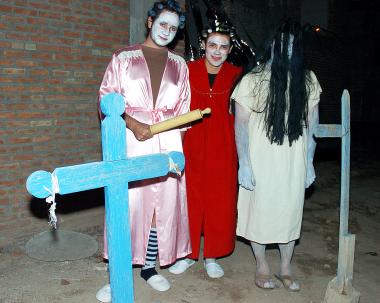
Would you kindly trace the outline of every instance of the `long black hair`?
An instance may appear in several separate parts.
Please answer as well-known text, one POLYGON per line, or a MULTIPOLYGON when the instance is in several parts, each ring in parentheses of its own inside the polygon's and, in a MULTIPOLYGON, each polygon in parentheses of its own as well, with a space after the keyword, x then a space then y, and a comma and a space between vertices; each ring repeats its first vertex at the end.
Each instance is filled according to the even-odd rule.
POLYGON ((307 119, 308 109, 307 104, 308 100, 309 72, 305 69, 303 56, 302 29, 300 25, 296 22, 286 21, 277 31, 268 50, 271 54, 270 59, 265 64, 271 63, 270 68, 271 72, 268 95, 267 96, 265 110, 265 124, 266 134, 270 141, 279 145, 283 144, 285 135, 287 135, 290 147, 303 133, 303 129, 307 124, 307 119), (288 113, 286 120, 286 112, 288 113))

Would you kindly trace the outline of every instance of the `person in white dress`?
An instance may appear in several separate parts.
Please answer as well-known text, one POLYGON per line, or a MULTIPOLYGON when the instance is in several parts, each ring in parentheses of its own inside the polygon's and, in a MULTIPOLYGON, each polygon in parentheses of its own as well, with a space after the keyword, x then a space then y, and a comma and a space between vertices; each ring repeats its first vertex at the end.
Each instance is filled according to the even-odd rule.
POLYGON ((235 88, 231 97, 235 102, 236 113, 235 122, 235 132, 239 161, 239 189, 237 235, 250 240, 256 261, 256 270, 255 283, 259 288, 272 289, 278 286, 272 277, 265 253, 267 244, 278 243, 281 257, 280 269, 276 276, 288 290, 296 291, 300 289, 300 285, 293 275, 291 263, 295 242, 300 236, 305 190, 315 179, 313 164, 313 158, 316 144, 313 138, 313 134, 318 123, 318 104, 322 90, 314 73, 304 68, 302 49, 302 29, 297 23, 287 22, 280 27, 269 48, 266 62, 254 68, 242 78, 235 88))

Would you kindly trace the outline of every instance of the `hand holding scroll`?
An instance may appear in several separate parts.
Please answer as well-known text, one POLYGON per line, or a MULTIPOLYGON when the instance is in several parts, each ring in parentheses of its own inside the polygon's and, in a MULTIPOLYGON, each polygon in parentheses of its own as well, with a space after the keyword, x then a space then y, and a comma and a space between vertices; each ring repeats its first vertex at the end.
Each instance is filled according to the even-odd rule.
POLYGON ((135 137, 138 141, 144 141, 153 137, 153 135, 150 130, 150 125, 141 122, 133 118, 128 115, 126 115, 126 123, 127 127, 131 130, 135 137))
POLYGON ((202 119, 204 114, 208 114, 212 113, 210 108, 207 108, 203 110, 198 109, 194 110, 182 115, 166 120, 150 126, 150 130, 152 134, 152 135, 156 134, 175 128, 197 120, 202 119))

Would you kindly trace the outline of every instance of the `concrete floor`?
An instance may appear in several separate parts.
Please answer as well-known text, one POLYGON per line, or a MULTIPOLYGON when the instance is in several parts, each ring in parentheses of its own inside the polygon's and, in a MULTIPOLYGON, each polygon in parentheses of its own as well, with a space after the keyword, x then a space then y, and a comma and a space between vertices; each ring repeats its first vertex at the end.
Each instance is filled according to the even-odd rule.
MULTIPOLYGON (((294 270, 301 282, 302 290, 297 293, 289 293, 283 288, 271 291, 264 291, 254 286, 255 262, 250 248, 244 241, 237 239, 235 253, 219 261, 225 270, 225 276, 217 280, 208 279, 203 269, 202 262, 199 262, 183 275, 175 276, 162 268, 160 272, 170 279, 172 287, 168 292, 158 293, 150 289, 139 276, 139 269, 134 269, 135 281, 135 302, 148 303, 164 303, 251 302, 316 303, 322 301, 329 281, 335 276, 337 261, 339 218, 339 209, 340 165, 338 160, 322 160, 315 165, 318 179, 305 204, 303 226, 301 239, 296 247, 294 258, 294 270)), ((26 224, 22 221, 1 233, 0 238, 0 303, 37 303, 49 302, 96 303, 95 293, 108 279, 108 273, 99 251, 93 256, 78 261, 50 262, 38 261, 27 256, 25 252, 25 244, 34 235, 48 229, 47 219, 35 216, 26 224)), ((353 287, 361 293, 361 303, 372 303, 379 302, 380 245, 378 236, 380 232, 380 163, 365 156, 353 161, 351 170, 350 223, 350 231, 356 235, 356 244, 353 287)), ((94 237, 98 242, 101 250, 102 240, 104 210, 101 205, 85 209, 58 212, 61 229, 77 231, 94 237)), ((273 272, 277 272, 279 255, 277 248, 268 250, 268 257, 273 272)), ((80 199, 91 199, 91 195, 83 194, 80 199)), ((64 197, 60 200, 65 203, 64 197)))

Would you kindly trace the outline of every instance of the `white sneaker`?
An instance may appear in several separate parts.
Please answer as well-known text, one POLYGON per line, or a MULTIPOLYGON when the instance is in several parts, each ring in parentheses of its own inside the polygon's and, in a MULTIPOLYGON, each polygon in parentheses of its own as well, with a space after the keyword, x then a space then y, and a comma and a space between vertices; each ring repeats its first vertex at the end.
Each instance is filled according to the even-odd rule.
POLYGON ((206 262, 205 260, 204 265, 204 266, 209 277, 212 278, 221 278, 224 274, 224 272, 222 268, 218 263, 214 262, 206 262))
POLYGON ((147 280, 147 283, 154 289, 162 292, 166 291, 170 289, 170 284, 168 280, 164 277, 162 275, 156 274, 158 275, 154 275, 147 280))
POLYGON ((99 300, 101 302, 107 303, 111 302, 111 291, 110 284, 107 284, 101 288, 97 293, 96 296, 97 300, 99 300))
POLYGON ((168 271, 173 274, 181 274, 184 272, 195 263, 195 261, 191 259, 186 258, 178 261, 174 264, 168 268, 168 271))

